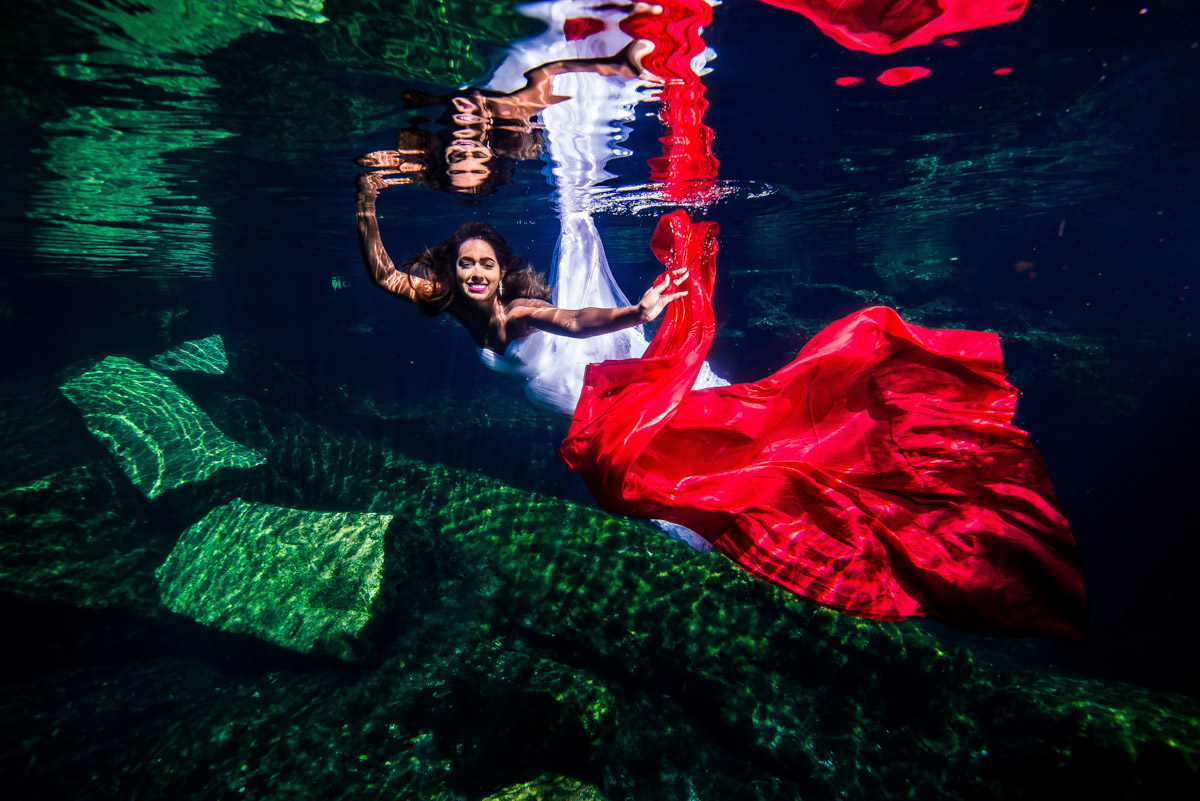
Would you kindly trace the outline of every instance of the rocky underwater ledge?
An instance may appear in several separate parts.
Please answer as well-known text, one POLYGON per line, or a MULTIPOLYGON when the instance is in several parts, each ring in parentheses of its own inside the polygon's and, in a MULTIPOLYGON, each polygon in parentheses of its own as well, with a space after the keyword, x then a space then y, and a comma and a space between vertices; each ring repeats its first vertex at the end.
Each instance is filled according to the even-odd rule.
POLYGON ((4 470, 0 480, 0 597, 9 631, 0 705, 0 767, 11 798, 194 798, 661 799, 1035 799, 1081 794, 1092 799, 1165 798, 1200 792, 1200 708, 1189 698, 1130 685, 994 665, 909 623, 877 623, 836 614, 751 578, 718 556, 697 554, 645 524, 404 455, 232 390, 222 344, 206 340, 146 365, 112 358, 56 376, 0 386, 4 470))

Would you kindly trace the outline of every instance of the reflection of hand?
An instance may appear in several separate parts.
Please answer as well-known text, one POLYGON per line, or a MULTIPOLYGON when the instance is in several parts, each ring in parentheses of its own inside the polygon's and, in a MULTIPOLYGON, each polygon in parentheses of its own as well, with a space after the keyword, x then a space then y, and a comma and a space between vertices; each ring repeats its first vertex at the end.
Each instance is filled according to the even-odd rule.
POLYGON ((398 172, 393 170, 377 170, 359 174, 356 178, 356 187, 360 196, 376 196, 385 186, 413 183, 414 178, 402 175, 398 172))
POLYGON ((618 55, 624 58, 636 77, 645 82, 660 85, 664 83, 662 78, 647 70, 643 65, 643 59, 655 49, 655 45, 650 41, 643 39, 636 39, 624 48, 618 55))
POLYGON ((377 151, 359 156, 354 161, 362 167, 398 169, 404 171, 416 171, 421 169, 420 165, 412 163, 405 156, 423 155, 424 151, 417 149, 397 149, 377 151))
POLYGON ((684 267, 669 272, 661 284, 653 286, 644 294, 638 304, 639 313, 642 320, 646 323, 657 318, 669 303, 688 294, 687 290, 676 292, 669 292, 673 284, 677 287, 683 284, 688 278, 688 269, 684 267))

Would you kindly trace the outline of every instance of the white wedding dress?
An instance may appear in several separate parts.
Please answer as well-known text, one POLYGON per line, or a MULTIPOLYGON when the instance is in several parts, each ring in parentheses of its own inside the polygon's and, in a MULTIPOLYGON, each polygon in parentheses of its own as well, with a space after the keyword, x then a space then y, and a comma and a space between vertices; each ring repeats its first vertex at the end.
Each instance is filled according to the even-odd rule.
MULTIPOLYGON (((550 173, 555 187, 560 229, 551 268, 552 303, 566 309, 630 305, 611 272, 591 211, 603 190, 598 184, 614 176, 605 169, 608 159, 629 154, 620 145, 627 134, 626 124, 634 118, 635 107, 649 85, 640 80, 587 72, 568 72, 553 77, 553 92, 568 99, 547 107, 538 115, 546 135, 550 173)), ((537 331, 510 344, 503 356, 481 348, 480 355, 487 367, 524 378, 526 395, 537 404, 568 415, 573 414, 582 389, 584 370, 588 364, 641 356, 648 344, 641 326, 581 340, 537 331)), ((617 27, 626 12, 586 5, 576 0, 560 0, 518 6, 518 10, 547 24, 546 32, 516 44, 485 88, 507 92, 525 86, 525 71, 550 61, 601 57, 615 54, 633 40, 617 27), (564 22, 574 16, 603 20, 604 30, 570 42, 564 34, 564 22)), ((663 521, 656 521, 668 534, 700 550, 711 550, 709 543, 682 526, 663 521)), ((695 386, 728 385, 705 364, 695 386)))

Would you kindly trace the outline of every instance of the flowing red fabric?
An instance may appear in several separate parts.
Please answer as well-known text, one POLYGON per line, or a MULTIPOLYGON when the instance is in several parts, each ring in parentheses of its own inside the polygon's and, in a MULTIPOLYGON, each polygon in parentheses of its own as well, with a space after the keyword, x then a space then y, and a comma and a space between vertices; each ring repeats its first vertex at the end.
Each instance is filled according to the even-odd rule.
POLYGON ((937 37, 961 31, 1007 23, 1018 19, 1027 7, 1028 0, 761 0, 769 4, 798 12, 813 21, 823 33, 847 48, 875 53, 890 53, 906 47, 930 43, 937 37))
POLYGON ((585 481, 602 506, 623 515, 671 520, 694 530, 751 573, 842 612, 880 619, 926 616, 979 633, 1009 636, 1032 634, 1081 639, 1087 609, 1076 547, 1039 455, 1025 433, 1011 424, 1017 392, 1006 380, 995 333, 913 327, 887 307, 870 307, 834 323, 814 337, 788 366, 759 382, 691 391, 715 329, 711 307, 717 226, 677 211, 662 217, 650 245, 664 265, 690 267, 690 293, 670 306, 644 358, 591 365, 561 456, 585 481))

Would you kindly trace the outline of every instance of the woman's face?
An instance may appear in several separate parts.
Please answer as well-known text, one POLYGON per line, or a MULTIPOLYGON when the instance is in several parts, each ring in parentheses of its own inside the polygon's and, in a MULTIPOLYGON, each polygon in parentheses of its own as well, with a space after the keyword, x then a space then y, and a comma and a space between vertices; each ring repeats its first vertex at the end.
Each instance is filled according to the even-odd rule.
POLYGON ((501 275, 501 270, 494 250, 488 243, 479 239, 470 239, 460 244, 456 267, 456 273, 459 288, 465 297, 471 300, 481 302, 490 300, 498 295, 501 275))

